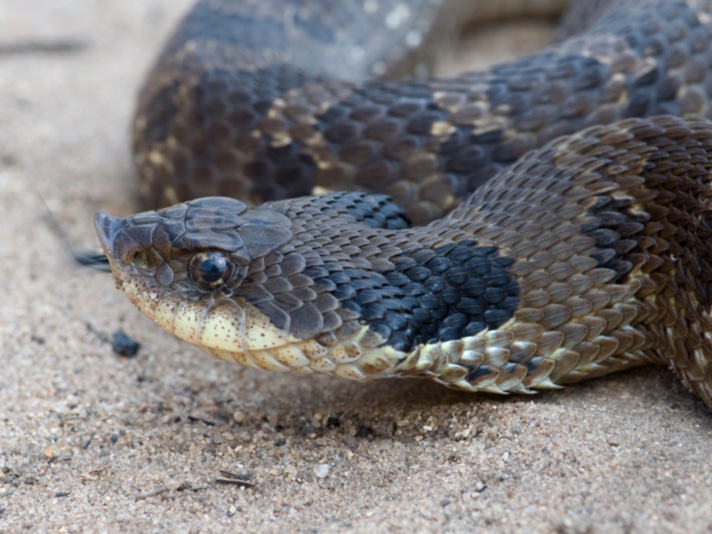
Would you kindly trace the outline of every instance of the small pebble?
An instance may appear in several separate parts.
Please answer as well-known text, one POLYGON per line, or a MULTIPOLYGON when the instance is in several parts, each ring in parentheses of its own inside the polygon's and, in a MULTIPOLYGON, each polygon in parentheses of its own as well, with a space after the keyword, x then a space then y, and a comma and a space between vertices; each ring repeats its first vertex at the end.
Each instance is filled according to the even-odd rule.
POLYGON ((278 426, 279 420, 279 415, 275 412, 272 412, 268 413, 266 418, 268 423, 272 428, 276 428, 278 426))
POLYGON ((328 475, 329 469, 329 465, 327 464, 320 464, 316 466, 313 468, 315 475, 319 478, 324 478, 328 475))
POLYGON ((233 417, 234 421, 238 424, 243 424, 246 420, 246 415, 244 412, 240 411, 236 411, 233 415, 233 417))
POLYGON ((112 334, 112 349, 116 354, 127 357, 132 357, 136 355, 140 347, 140 344, 127 335, 123 330, 120 329, 112 334))

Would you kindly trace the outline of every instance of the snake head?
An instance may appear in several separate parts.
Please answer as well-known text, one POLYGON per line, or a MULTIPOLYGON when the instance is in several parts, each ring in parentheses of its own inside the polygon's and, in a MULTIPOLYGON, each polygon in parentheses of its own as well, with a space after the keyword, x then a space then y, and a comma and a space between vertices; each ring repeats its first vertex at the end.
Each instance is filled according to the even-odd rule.
POLYGON ((101 246, 108 259, 116 284, 141 311, 168 331, 189 342, 211 352, 222 351, 245 353, 257 348, 286 343, 283 333, 272 326, 238 295, 252 266, 264 263, 264 258, 292 238, 289 218, 269 208, 250 208, 240 201, 219 197, 209 197, 177 205, 163 210, 146 212, 124 218, 99 213, 95 215, 95 225, 101 246))

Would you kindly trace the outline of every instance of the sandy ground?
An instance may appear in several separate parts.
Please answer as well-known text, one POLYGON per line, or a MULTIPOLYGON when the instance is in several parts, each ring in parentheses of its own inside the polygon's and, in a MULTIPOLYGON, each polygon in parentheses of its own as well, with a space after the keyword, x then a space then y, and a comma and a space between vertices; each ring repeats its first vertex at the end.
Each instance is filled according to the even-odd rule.
POLYGON ((400 380, 361 385, 327 378, 266 374, 214 361, 168 335, 136 312, 107 276, 76 267, 50 223, 38 190, 74 242, 95 246, 91 217, 96 209, 123 215, 135 210, 127 128, 137 85, 169 28, 191 0, 3 0, 0 7, 0 299, 0 532, 141 532, 297 531, 320 532, 350 531, 611 532, 699 532, 712 530, 712 466, 705 460, 712 451, 712 414, 664 369, 641 370, 534 397, 504 398, 455 393, 425 382, 400 380), (114 355, 106 337, 121 328, 142 344, 135 359, 114 355), (223 470, 240 476, 227 485, 223 470))

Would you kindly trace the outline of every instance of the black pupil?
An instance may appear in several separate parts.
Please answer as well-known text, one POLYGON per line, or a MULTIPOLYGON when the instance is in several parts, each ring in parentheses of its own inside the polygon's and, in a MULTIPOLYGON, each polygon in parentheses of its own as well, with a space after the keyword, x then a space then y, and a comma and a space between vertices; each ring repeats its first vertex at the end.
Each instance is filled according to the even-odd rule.
POLYGON ((212 253, 199 264, 199 272, 201 277, 205 282, 214 283, 220 280, 228 268, 227 263, 222 255, 214 253, 212 253))

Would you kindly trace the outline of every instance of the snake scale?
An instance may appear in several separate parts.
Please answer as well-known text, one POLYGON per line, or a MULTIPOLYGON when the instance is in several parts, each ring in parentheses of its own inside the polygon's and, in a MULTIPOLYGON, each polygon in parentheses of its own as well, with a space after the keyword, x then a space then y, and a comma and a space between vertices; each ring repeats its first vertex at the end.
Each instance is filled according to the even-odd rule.
POLYGON ((182 21, 144 84, 134 123, 134 152, 144 194, 153 206, 173 206, 123 218, 98 213, 94 222, 117 285, 140 310, 170 332, 222 359, 257 368, 328 374, 362 380, 399 376, 424 377, 466 391, 530 393, 645 364, 666 364, 712 408, 712 249, 704 244, 712 233, 712 111, 712 1, 688 0, 578 2, 567 17, 579 25, 544 51, 488 70, 447 79, 394 80, 404 68, 427 74, 427 59, 418 46, 433 41, 425 26, 451 30, 452 11, 478 2, 427 0, 344 1, 314 0, 200 0, 182 21))

